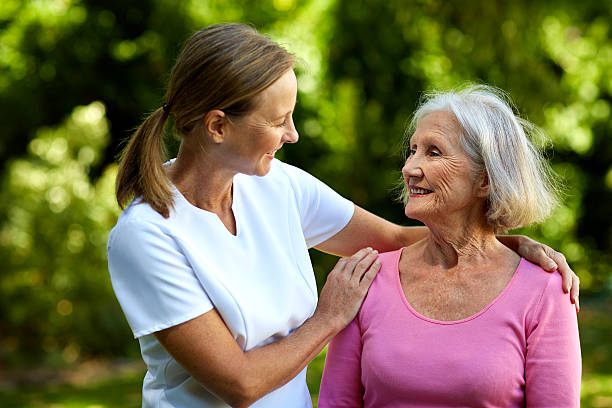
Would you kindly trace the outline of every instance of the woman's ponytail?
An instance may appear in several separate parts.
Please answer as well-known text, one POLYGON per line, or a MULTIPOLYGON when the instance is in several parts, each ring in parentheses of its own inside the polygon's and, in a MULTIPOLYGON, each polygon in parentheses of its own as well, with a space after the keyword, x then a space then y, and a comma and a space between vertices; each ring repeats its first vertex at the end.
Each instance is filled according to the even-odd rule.
POLYGON ((165 146, 163 140, 164 129, 169 115, 166 109, 160 108, 155 111, 145 120, 131 137, 121 156, 116 183, 116 196, 119 206, 123 209, 133 197, 139 197, 164 217, 168 219, 170 209, 173 205, 172 192, 169 180, 163 167, 163 163, 166 159, 165 146))
POLYGON ((172 70, 164 99, 167 104, 153 112, 141 125, 130 139, 121 156, 116 186, 116 197, 121 208, 125 207, 133 197, 138 197, 167 219, 173 206, 173 193, 170 181, 162 167, 165 160, 164 128, 171 113, 174 120, 173 132, 179 137, 203 137, 193 134, 196 124, 204 118, 206 113, 214 109, 223 110, 226 114, 238 117, 244 115, 253 108, 256 96, 276 81, 294 65, 295 58, 280 46, 251 27, 243 24, 234 23, 211 26, 194 34, 186 43, 172 70))

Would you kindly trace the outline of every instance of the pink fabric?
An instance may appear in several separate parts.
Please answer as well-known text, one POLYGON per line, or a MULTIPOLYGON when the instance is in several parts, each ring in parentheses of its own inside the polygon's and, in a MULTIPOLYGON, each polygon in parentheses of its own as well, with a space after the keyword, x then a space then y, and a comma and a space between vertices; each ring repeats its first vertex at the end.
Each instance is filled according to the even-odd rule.
POLYGON ((400 250, 379 255, 383 267, 373 283, 358 315, 329 345, 319 399, 319 407, 532 407, 579 407, 581 360, 576 313, 568 295, 563 293, 560 274, 547 272, 523 259, 508 285, 490 304, 477 314, 459 321, 445 322, 426 318, 415 311, 406 300, 399 280, 398 263, 401 254, 400 250))

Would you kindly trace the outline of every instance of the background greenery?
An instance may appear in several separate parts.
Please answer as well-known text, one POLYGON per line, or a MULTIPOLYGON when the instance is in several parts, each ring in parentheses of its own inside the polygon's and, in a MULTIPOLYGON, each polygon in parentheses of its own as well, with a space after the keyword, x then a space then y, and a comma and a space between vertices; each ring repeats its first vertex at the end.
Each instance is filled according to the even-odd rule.
MULTIPOLYGON (((354 202, 393 221, 407 224, 401 206, 392 200, 402 162, 401 145, 405 124, 424 91, 453 87, 468 81, 489 83, 510 92, 520 112, 546 130, 554 145, 548 152, 554 167, 566 182, 567 192, 563 204, 546 223, 521 231, 563 252, 582 281, 581 337, 584 362, 583 406, 612 406, 612 306, 609 301, 612 291, 612 123, 611 119, 612 79, 611 1, 594 0, 441 1, 356 0, 184 0, 2 0, 0 7, 0 297, 0 406, 118 406, 139 406, 140 371, 104 380, 32 386, 29 376, 42 366, 57 374, 91 360, 138 359, 139 352, 112 292, 106 271, 105 242, 119 212, 113 198, 116 157, 122 142, 139 123, 145 113, 161 106, 166 77, 184 40, 196 30, 213 23, 239 21, 254 25, 298 56, 299 103, 294 115, 302 141, 281 150, 282 158, 313 173, 354 202)), ((335 259, 313 252, 317 280, 321 283, 335 259)), ((315 396, 322 359, 311 365, 310 384, 315 396)), ((172 152, 178 142, 168 133, 172 152)))

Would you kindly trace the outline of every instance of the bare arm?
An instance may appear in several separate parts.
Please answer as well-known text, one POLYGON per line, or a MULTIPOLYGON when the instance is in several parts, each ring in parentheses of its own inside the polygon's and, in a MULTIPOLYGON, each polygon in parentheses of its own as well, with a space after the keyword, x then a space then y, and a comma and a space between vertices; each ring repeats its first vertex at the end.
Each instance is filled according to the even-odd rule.
POLYGON ((237 407, 246 407, 268 393, 290 381, 319 353, 332 337, 345 327, 355 316, 371 283, 380 267, 380 263, 376 260, 377 252, 364 248, 351 257, 341 259, 329 275, 314 315, 288 336, 276 342, 245 352, 239 347, 217 312, 213 310, 187 322, 155 333, 158 340, 179 363, 198 381, 207 389, 231 405, 237 407))
POLYGON ((342 256, 353 253, 359 249, 365 247, 371 247, 381 252, 386 252, 410 245, 424 238, 428 233, 427 227, 407 227, 394 224, 355 205, 355 210, 353 216, 347 225, 339 232, 327 240, 316 246, 316 249, 329 253, 342 256))
MULTIPOLYGON (((407 227, 394 224, 355 205, 355 212, 348 224, 338 233, 320 244, 316 248, 321 251, 342 256, 353 253, 359 249, 368 246, 383 252, 394 250, 409 245, 422 239, 428 234, 428 229, 424 227, 407 227)), ((570 268, 562 254, 545 245, 524 236, 508 235, 499 235, 498 240, 524 258, 550 272, 557 270, 562 275, 563 288, 565 292, 570 292, 570 298, 579 310, 579 280, 576 274, 570 268)))

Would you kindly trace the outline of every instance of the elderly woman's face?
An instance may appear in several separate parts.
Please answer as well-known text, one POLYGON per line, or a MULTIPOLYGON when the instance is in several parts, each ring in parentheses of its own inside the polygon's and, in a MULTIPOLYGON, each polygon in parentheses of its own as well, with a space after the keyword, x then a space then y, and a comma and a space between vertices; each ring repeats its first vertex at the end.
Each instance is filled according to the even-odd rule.
POLYGON ((421 121, 410 141, 410 154, 402 170, 403 176, 409 188, 409 197, 405 210, 406 216, 426 222, 453 214, 463 215, 467 217, 476 209, 475 204, 479 202, 484 202, 486 195, 483 189, 482 177, 475 177, 473 169, 473 165, 460 143, 460 135, 461 129, 453 114, 445 111, 438 111, 425 116, 421 121))

